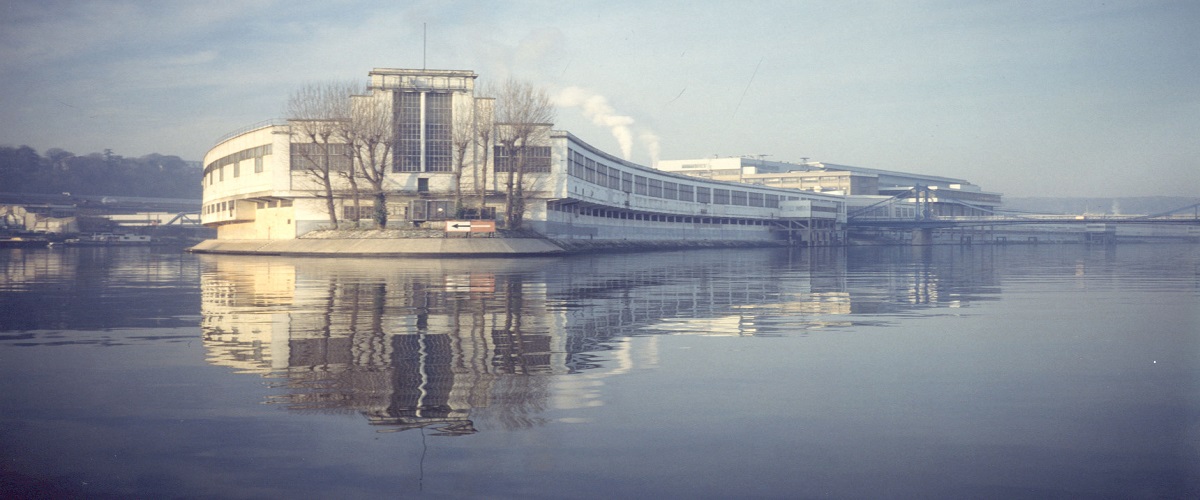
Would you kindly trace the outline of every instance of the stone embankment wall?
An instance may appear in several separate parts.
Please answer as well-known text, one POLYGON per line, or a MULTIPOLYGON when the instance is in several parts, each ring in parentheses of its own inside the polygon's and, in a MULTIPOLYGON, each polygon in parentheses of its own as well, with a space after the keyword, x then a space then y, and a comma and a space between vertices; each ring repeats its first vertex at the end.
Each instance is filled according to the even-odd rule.
POLYGON ((553 240, 556 244, 568 252, 575 253, 583 253, 597 251, 635 251, 681 249, 724 248, 744 248, 787 247, 787 242, 749 241, 663 241, 641 240, 553 240))
POLYGON ((480 235, 448 237, 442 230, 405 229, 383 230, 334 230, 313 231, 293 240, 206 240, 189 250, 198 253, 349 257, 448 257, 545 256, 565 253, 564 249, 547 240, 536 238, 489 237, 480 235))
POLYGON ((441 230, 407 228, 380 230, 323 230, 310 232, 294 240, 207 240, 189 249, 195 253, 354 257, 373 256, 396 257, 497 257, 540 256, 601 251, 634 251, 666 249, 785 246, 785 242, 733 241, 552 240, 528 231, 499 231, 493 234, 448 234, 441 230))

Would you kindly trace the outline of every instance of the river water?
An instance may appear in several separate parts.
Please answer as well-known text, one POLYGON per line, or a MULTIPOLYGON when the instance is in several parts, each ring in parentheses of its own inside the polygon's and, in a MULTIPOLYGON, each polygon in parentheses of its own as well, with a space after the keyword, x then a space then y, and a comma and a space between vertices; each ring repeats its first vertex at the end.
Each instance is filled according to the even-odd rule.
POLYGON ((1193 245, 911 247, 907 248, 704 250, 516 260, 393 260, 210 256, 143 248, 0 250, 0 497, 29 492, 82 497, 351 497, 612 498, 1194 498, 1200 495, 1200 247, 1193 245))

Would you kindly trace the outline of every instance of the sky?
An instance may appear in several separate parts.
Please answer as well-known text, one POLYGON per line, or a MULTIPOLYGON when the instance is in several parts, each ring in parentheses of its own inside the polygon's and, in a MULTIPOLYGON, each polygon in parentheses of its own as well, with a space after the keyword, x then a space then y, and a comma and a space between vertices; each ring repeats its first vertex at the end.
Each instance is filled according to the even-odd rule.
POLYGON ((654 0, 323 2, 257 0, 211 1, 0 0, 0 145, 61 148, 81 155, 110 149, 129 158, 156 153, 198 161, 226 133, 283 115, 289 94, 308 83, 365 79, 373 67, 475 70, 481 83, 521 79, 546 90, 558 103, 556 126, 601 149, 645 166, 657 160, 746 155, 780 161, 814 161, 955 177, 1008 196, 1200 196, 1200 2, 1143 0, 1097 1, 851 1, 658 1, 654 0))

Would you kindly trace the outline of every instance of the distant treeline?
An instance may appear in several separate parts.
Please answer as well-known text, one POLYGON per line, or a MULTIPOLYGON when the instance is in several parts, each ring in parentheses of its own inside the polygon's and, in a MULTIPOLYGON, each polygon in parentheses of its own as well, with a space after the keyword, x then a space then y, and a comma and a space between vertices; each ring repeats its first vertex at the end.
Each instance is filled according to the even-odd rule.
POLYGON ((0 150, 0 192, 51 194, 68 192, 74 195, 102 195, 140 197, 201 199, 201 172, 199 167, 174 156, 152 154, 136 158, 127 158, 113 154, 112 150, 80 156, 58 148, 51 148, 42 155, 29 146, 12 147, 2 146, 0 150))

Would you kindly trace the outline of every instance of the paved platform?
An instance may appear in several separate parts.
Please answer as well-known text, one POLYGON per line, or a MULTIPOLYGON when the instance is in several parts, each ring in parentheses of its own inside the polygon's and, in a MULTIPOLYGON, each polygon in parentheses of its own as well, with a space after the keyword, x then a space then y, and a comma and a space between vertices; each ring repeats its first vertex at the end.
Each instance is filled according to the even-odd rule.
POLYGON ((567 253, 563 248, 547 240, 532 238, 372 238, 368 239, 305 239, 283 240, 207 240, 189 249, 197 253, 315 256, 340 256, 349 257, 372 256, 403 257, 487 257, 542 256, 567 253))

